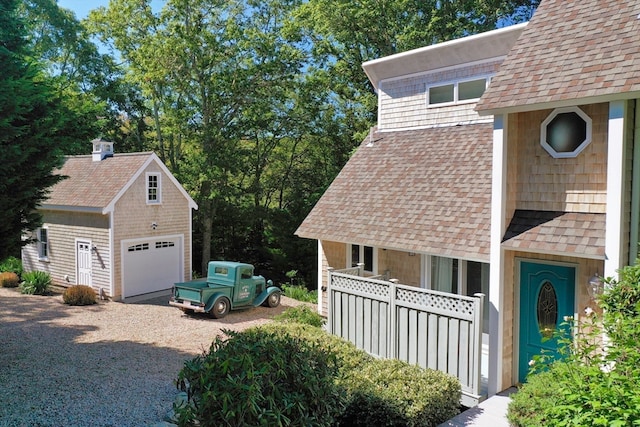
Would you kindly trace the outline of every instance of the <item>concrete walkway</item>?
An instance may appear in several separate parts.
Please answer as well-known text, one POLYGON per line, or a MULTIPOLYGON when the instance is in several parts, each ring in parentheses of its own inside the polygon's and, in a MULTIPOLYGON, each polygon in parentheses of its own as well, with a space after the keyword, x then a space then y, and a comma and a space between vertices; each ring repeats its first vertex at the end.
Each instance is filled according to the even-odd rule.
POLYGON ((477 407, 471 408, 460 414, 454 418, 437 427, 509 427, 509 424, 506 418, 507 408, 510 401, 510 395, 518 390, 515 388, 510 388, 480 403, 477 407))

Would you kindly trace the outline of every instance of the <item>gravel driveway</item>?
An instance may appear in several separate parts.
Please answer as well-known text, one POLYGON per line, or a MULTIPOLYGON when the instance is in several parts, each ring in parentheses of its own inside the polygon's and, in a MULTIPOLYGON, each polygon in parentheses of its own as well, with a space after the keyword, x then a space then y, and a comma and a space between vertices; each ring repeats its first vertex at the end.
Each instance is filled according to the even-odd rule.
POLYGON ((268 321, 288 307, 299 305, 298 301, 283 297, 280 307, 273 309, 262 307, 232 312, 223 320, 214 320, 202 315, 185 315, 178 309, 167 305, 168 297, 131 304, 103 301, 94 306, 74 307, 64 305, 60 296, 22 296, 17 289, 0 288, 0 422, 0 426, 149 426, 160 422, 171 407, 177 392, 173 381, 186 360, 202 353, 223 329, 242 330, 268 321))

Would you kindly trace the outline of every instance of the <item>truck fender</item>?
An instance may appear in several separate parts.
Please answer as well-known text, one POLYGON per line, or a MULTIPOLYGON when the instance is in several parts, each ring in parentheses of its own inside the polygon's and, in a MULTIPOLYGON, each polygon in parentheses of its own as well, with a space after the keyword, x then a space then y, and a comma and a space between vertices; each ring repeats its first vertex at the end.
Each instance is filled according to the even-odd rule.
POLYGON ((280 288, 275 286, 270 286, 265 289, 262 293, 255 298, 253 302, 253 306, 256 307, 262 305, 266 300, 269 296, 275 292, 282 292, 280 288))
POLYGON ((209 298, 203 310, 207 313, 211 310, 215 303, 218 298, 222 296, 227 296, 223 293, 221 292, 217 292, 212 295, 209 298))

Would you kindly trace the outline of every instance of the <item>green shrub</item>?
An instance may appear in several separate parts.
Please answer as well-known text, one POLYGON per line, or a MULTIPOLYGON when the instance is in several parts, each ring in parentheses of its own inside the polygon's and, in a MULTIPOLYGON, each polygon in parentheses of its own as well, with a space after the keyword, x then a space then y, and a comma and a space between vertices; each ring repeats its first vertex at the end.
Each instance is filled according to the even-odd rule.
POLYGON ((289 308, 279 315, 275 316, 275 319, 284 322, 290 322, 306 324, 317 327, 322 327, 325 322, 324 318, 316 311, 306 305, 300 305, 300 306, 289 308))
POLYGON ((24 294, 39 295, 43 295, 48 294, 51 283, 51 279, 49 274, 45 272, 41 271, 33 271, 24 273, 22 277, 24 281, 20 284, 21 292, 24 294))
POLYGON ((238 333, 225 330, 230 337, 226 339, 216 338, 208 352, 186 363, 178 377, 178 388, 187 392, 189 404, 174 408, 180 425, 221 426, 330 426, 336 416, 342 411, 344 399, 343 394, 333 380, 336 376, 338 367, 334 356, 317 345, 293 336, 271 332, 256 328, 238 333))
POLYGON ((22 276, 23 272, 23 268, 22 261, 15 257, 8 257, 0 263, 0 272, 11 272, 15 273, 18 277, 22 276))
POLYGON ((348 393, 350 397, 346 410, 339 419, 339 425, 358 426, 434 426, 445 422, 459 413, 459 404, 461 396, 461 387, 457 378, 438 371, 426 369, 397 360, 383 359, 374 359, 361 369, 350 373, 346 381, 348 393))
POLYGON ((0 287, 10 288, 14 288, 18 286, 19 284, 19 278, 17 274, 13 272, 6 271, 1 273, 0 274, 0 287))
POLYGON ((97 303, 96 293, 92 287, 84 285, 77 285, 66 288, 63 294, 63 302, 70 305, 77 306, 91 305, 97 303))
POLYGON ((282 288, 286 296, 299 301, 305 302, 309 302, 317 304, 317 292, 308 290, 306 287, 298 285, 291 285, 283 284, 282 288))
POLYGON ((229 340, 216 339, 209 353, 187 363, 179 375, 178 386, 189 393, 191 405, 175 409, 182 426, 197 421, 205 425, 235 425, 300 425, 430 426, 444 422, 458 413, 461 392, 458 380, 448 375, 394 360, 379 360, 358 349, 351 343, 308 324, 286 322, 269 324, 237 334, 232 334, 229 340), (329 402, 320 408, 314 399, 321 399, 317 393, 328 393, 329 402), (290 353, 300 351, 298 347, 304 350, 301 357, 289 362, 290 353), (299 412, 292 415, 283 411, 293 405, 299 405, 299 412), (283 372, 277 376, 271 374, 274 366, 279 366, 283 372), (287 397, 292 389, 299 389, 297 398, 287 397), (313 349, 312 353, 305 353, 307 348, 313 349))

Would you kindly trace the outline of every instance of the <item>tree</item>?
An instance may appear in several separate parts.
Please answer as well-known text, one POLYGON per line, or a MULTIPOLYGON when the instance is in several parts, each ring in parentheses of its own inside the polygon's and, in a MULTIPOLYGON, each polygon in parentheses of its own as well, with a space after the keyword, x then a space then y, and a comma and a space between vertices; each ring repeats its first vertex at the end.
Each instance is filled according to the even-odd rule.
POLYGON ((23 22, 17 12, 17 0, 0 0, 0 88, 0 155, 3 160, 3 166, 0 170, 0 236, 4 237, 0 249, 0 260, 10 255, 18 256, 21 245, 25 243, 20 236, 27 235, 40 225, 42 219, 35 209, 46 197, 49 188, 61 179, 53 170, 61 164, 60 135, 63 130, 66 112, 59 106, 51 88, 41 70, 29 60, 30 54, 25 41, 26 34, 23 22))

